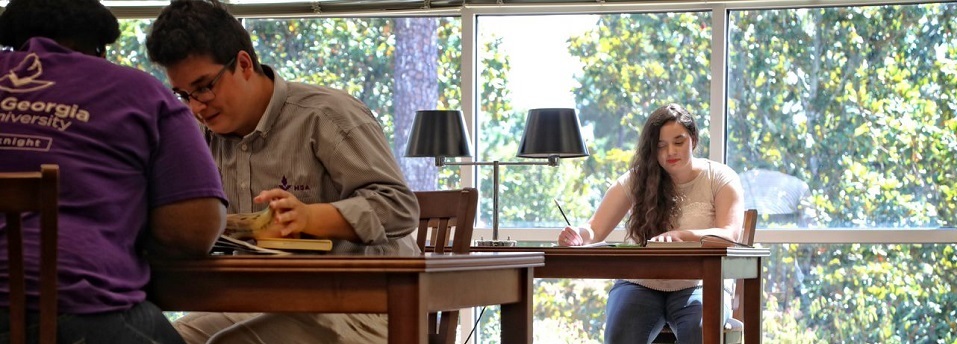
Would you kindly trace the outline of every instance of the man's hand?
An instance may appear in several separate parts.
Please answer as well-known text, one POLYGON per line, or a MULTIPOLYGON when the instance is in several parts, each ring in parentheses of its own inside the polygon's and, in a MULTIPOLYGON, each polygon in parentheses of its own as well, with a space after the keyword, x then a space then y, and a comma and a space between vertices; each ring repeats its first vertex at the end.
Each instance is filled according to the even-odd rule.
POLYGON ((264 191, 254 198, 254 202, 259 203, 269 202, 269 207, 273 213, 273 220, 266 230, 256 235, 258 237, 286 237, 292 235, 297 235, 309 226, 308 219, 309 219, 307 205, 298 200, 294 195, 286 191, 277 188, 264 191))

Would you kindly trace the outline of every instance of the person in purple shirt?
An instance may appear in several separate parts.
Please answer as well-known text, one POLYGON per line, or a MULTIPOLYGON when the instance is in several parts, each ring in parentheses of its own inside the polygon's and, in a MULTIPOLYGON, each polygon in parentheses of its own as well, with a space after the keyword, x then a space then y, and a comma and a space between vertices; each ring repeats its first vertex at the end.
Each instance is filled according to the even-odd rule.
MULTIPOLYGON (((0 44, 8 49, 0 50, 0 172, 38 171, 42 163, 60 165, 58 288, 59 298, 58 343, 184 343, 157 306, 146 300, 145 289, 150 276, 147 254, 152 260, 206 255, 225 225, 225 198, 219 176, 192 112, 159 81, 145 72, 113 64, 105 59, 105 47, 119 37, 118 21, 98 0, 11 0, 0 16, 0 44)), ((0 342, 4 342, 9 331, 9 296, 5 220, 0 219, 0 342)), ((37 247, 37 216, 29 213, 24 219, 26 248, 37 247)), ((26 271, 35 277, 39 262, 27 259, 26 271)))

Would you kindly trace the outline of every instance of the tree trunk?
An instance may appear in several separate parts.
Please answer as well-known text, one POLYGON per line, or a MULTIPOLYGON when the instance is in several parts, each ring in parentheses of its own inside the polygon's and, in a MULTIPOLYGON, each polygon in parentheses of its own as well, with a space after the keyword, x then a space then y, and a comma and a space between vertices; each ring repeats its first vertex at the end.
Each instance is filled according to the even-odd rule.
POLYGON ((438 97, 438 49, 436 45, 437 18, 395 18, 395 35, 396 43, 394 71, 394 96, 393 100, 395 125, 394 138, 394 153, 412 190, 436 190, 438 174, 432 158, 408 158, 404 157, 412 124, 417 110, 436 109, 438 97))

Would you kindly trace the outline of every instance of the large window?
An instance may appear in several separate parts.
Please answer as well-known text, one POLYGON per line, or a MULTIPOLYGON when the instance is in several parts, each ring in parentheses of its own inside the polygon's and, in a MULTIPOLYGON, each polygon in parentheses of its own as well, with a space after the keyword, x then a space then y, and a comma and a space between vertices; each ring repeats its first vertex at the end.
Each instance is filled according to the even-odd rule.
POLYGON ((275 66, 277 71, 288 79, 343 89, 365 103, 379 118, 410 187, 415 190, 431 190, 458 187, 459 176, 456 170, 435 168, 433 159, 404 157, 410 131, 416 111, 426 109, 459 109, 461 98, 460 84, 461 38, 460 19, 445 17, 407 17, 395 18, 246 19, 245 24, 252 35, 254 45, 263 63, 275 66))
MULTIPOLYGON (((479 97, 477 149, 482 160, 514 161, 528 110, 533 108, 568 107, 578 110, 590 156, 586 159, 564 159, 558 168, 535 166, 510 166, 501 170, 499 219, 501 227, 562 227, 565 222, 551 199, 561 199, 570 217, 581 223, 586 221, 611 183, 627 170, 636 146, 639 130, 647 117, 654 109, 672 102, 681 104, 695 113, 703 136, 695 153, 700 157, 708 157, 709 136, 711 12, 658 13, 582 15, 543 15, 479 16, 476 23, 478 60, 477 81, 479 97)), ((478 172, 482 195, 491 195, 491 168, 478 172)), ((491 202, 481 202, 480 219, 491 219, 491 202)))
MULTIPOLYGON (((244 24, 252 37, 254 47, 261 62, 270 66, 285 79, 342 89, 361 100, 376 114, 411 187, 416 190, 431 190, 458 187, 460 178, 457 170, 436 168, 431 159, 403 157, 415 112, 422 109, 459 109, 461 100, 461 25, 458 17, 397 17, 393 18, 341 18, 245 19, 244 24)), ((161 68, 148 61, 145 48, 145 38, 150 20, 123 20, 121 24, 122 36, 112 49, 109 57, 119 63, 148 71, 164 82, 166 78, 161 68)))
POLYGON ((957 108, 957 45, 951 33, 956 25, 954 4, 912 5, 732 11, 729 18, 728 139, 728 163, 742 175, 748 203, 765 216, 761 227, 780 228, 799 226, 842 228, 932 228, 953 227, 957 218, 957 144, 955 112, 957 108))

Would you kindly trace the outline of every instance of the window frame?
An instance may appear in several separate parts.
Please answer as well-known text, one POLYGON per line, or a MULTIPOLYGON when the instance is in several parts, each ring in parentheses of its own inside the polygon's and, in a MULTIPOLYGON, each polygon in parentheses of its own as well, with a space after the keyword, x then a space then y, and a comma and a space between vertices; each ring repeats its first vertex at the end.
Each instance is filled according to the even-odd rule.
MULTIPOLYGON (((500 1, 453 5, 437 2, 433 8, 427 0, 413 8, 391 10, 380 4, 381 8, 358 9, 353 6, 344 6, 337 10, 329 5, 344 1, 292 2, 272 2, 268 0, 225 0, 235 15, 240 18, 327 17, 460 16, 462 28, 462 86, 462 110, 473 141, 472 146, 478 147, 475 127, 477 108, 477 74, 476 23, 479 16, 490 15, 596 14, 630 12, 708 11, 712 13, 712 32, 710 134, 709 158, 716 161, 726 161, 727 89, 728 66, 727 61, 729 12, 738 10, 805 8, 852 6, 900 5, 948 2, 944 1, 898 0, 836 0, 823 4, 817 0, 748 1, 744 0, 711 1, 703 0, 675 0, 667 2, 618 1, 597 2, 582 0, 548 4, 518 0, 503 5, 500 1)), ((957 229, 887 228, 829 229, 824 228, 790 229, 762 229, 758 228, 755 241, 768 244, 789 243, 813 244, 880 243, 957 243, 957 229)), ((103 1, 120 19, 154 19, 168 2, 156 0, 146 1, 113 1, 103 1)), ((526 228, 502 228, 499 235, 517 240, 542 241, 553 241, 558 229, 526 228)), ((460 166, 462 187, 477 187, 476 166, 460 166)), ((476 227, 474 237, 491 237, 491 229, 476 227)), ((623 240, 624 230, 615 230, 608 240, 623 240)), ((5 6, 8 1, 0 1, 0 6, 5 6)))
MULTIPOLYGON (((468 6, 462 9, 463 46, 462 77, 463 110, 475 148, 478 135, 474 125, 478 111, 475 42, 477 38, 476 25, 478 17, 485 15, 524 15, 634 13, 681 11, 708 11, 712 13, 711 71, 712 75, 711 94, 709 159, 722 162, 726 161, 727 121, 727 100, 729 15, 731 11, 738 10, 832 7, 921 4, 928 1, 846 1, 836 0, 823 5, 817 1, 726 1, 722 2, 678 1, 666 3, 594 4, 554 5, 468 6)), ((944 228, 938 229, 912 228, 888 228, 867 227, 851 229, 807 228, 797 229, 756 229, 755 242, 770 244, 794 243, 799 244, 840 244, 863 243, 875 244, 922 243, 952 243, 957 241, 957 230, 944 228)), ((557 234, 556 228, 499 228, 499 236, 522 241, 554 241, 557 234)), ((463 186, 476 187, 475 167, 461 167, 463 186)), ((473 236, 482 237, 491 237, 491 228, 476 227, 473 236)), ((619 228, 612 232, 607 240, 620 241, 624 239, 625 231, 619 228)))

